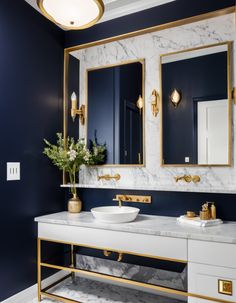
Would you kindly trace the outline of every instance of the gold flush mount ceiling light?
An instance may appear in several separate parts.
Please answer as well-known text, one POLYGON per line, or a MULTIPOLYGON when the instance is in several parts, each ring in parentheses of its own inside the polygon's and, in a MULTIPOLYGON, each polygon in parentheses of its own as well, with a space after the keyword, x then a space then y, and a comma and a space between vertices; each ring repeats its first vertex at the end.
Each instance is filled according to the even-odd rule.
POLYGON ((50 20, 67 30, 75 30, 84 29, 93 26, 96 22, 100 20, 104 12, 104 5, 102 0, 37 0, 38 7, 39 7, 43 15, 50 20))

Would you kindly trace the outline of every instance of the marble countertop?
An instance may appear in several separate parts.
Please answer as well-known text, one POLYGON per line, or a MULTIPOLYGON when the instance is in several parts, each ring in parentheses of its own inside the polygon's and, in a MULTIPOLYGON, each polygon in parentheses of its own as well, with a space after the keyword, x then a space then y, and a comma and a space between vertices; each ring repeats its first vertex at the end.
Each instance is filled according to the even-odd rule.
POLYGON ((76 226, 99 229, 111 230, 125 232, 144 234, 151 235, 172 237, 216 242, 228 243, 232 243, 236 244, 236 222, 226 222, 220 225, 208 227, 198 227, 182 225, 177 222, 175 217, 156 216, 146 215, 138 215, 137 219, 134 222, 118 224, 109 224, 98 222, 94 218, 90 212, 82 212, 78 214, 71 214, 67 212, 61 212, 38 217, 35 218, 35 222, 55 224, 76 226))

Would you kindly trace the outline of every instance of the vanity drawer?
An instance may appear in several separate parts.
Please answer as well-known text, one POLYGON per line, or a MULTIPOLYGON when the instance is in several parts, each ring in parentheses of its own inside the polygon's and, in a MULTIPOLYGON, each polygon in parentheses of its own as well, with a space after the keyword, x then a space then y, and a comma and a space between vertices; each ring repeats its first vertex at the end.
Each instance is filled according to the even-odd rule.
POLYGON ((111 250, 148 256, 159 257, 165 259, 170 259, 174 261, 187 261, 187 240, 178 238, 166 237, 125 232, 89 228, 85 227, 63 225, 44 223, 38 223, 38 238, 45 239, 65 243, 69 243, 106 250, 111 250))
MULTIPOLYGON (((236 269, 199 264, 188 262, 188 292, 213 298, 218 299, 224 300, 232 302, 236 302, 236 269), (228 294, 224 294, 220 293, 222 291, 228 291, 228 294), (222 287, 225 280, 227 284, 224 284, 224 290, 222 287), (230 289, 232 285, 232 295, 230 289)), ((193 298, 189 298, 188 303, 207 303, 213 301, 193 298)))
POLYGON ((222 266, 232 268, 236 268, 236 244, 232 244, 213 242, 199 241, 193 240, 189 240, 188 243, 188 261, 193 262, 211 265, 222 266))

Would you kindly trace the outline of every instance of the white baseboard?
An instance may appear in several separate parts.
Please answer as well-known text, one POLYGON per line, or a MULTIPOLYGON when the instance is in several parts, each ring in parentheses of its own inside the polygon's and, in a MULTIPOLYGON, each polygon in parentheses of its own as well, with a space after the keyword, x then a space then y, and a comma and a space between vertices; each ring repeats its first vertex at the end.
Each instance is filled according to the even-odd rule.
MULTIPOLYGON (((27 303, 37 298, 37 284, 34 285, 26 289, 7 299, 1 302, 2 303, 27 303)), ((67 275, 68 275, 68 272, 62 271, 57 272, 57 273, 42 281, 42 286, 43 288, 53 283, 67 275)))

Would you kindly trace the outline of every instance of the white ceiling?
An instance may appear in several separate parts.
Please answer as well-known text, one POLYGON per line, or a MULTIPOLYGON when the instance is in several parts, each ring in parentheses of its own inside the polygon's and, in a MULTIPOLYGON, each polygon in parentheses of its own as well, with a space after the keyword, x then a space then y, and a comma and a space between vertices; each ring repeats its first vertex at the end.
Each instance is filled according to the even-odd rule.
MULTIPOLYGON (((105 8, 105 12, 102 18, 99 22, 102 22, 117 18, 123 16, 131 14, 140 11, 157 6, 170 2, 171 2, 176 0, 104 0, 105 8)), ((37 10, 39 11, 36 1, 37 0, 24 0, 27 2, 37 10)))

